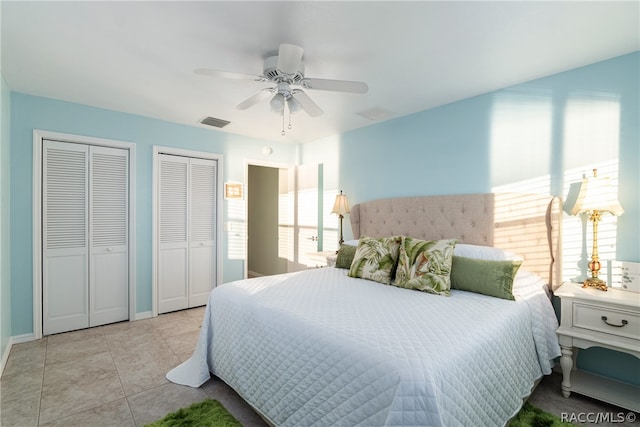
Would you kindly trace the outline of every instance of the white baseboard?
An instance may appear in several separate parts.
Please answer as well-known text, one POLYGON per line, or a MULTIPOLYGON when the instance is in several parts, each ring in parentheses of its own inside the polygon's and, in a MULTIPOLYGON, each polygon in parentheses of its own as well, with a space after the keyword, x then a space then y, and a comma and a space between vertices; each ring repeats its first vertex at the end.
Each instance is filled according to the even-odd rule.
POLYGON ((7 362, 10 352, 13 345, 16 344, 33 341, 35 339, 33 334, 25 334, 21 335, 9 337, 8 344, 2 357, 0 361, 0 375, 1 377, 7 362))
POLYGON ((2 357, 0 360, 0 377, 1 377, 5 366, 7 362, 12 345, 11 338, 9 338, 8 344, 6 348, 4 354, 3 352, 2 357))
POLYGON ((152 312, 153 311, 149 311, 145 312, 135 313, 135 318, 131 320, 134 321, 148 319, 153 317, 152 312))
POLYGON ((31 334, 24 334, 16 336, 12 336, 9 340, 13 343, 11 344, 16 344, 28 342, 36 340, 35 339, 35 337, 33 333, 29 333, 31 334))

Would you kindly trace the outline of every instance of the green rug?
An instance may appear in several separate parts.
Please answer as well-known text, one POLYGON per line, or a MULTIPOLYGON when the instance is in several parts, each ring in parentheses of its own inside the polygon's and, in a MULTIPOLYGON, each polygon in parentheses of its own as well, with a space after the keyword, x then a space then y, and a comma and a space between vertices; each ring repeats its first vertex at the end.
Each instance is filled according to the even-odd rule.
POLYGON ((527 402, 526 402, 515 418, 509 423, 509 427, 563 427, 574 426, 574 424, 562 422, 560 418, 556 416, 543 411, 527 402))
MULTIPOLYGON (((144 427, 243 427, 217 400, 207 399, 201 402, 196 403, 187 408, 183 408, 166 416, 162 419, 147 425, 144 427)), ((527 402, 515 418, 509 423, 509 427, 563 427, 574 426, 574 424, 562 422, 560 418, 545 412, 533 406, 527 402)))
POLYGON ((187 408, 183 408, 173 413, 169 414, 162 419, 147 425, 144 427, 243 427, 217 400, 207 399, 201 402, 193 404, 187 408))

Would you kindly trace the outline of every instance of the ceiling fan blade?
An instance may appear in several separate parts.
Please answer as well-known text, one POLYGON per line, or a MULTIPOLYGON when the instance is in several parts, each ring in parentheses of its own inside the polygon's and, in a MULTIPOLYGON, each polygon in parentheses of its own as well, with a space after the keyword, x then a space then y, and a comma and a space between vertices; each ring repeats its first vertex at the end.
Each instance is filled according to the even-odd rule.
POLYGON ((323 114, 323 110, 304 92, 300 90, 293 90, 292 93, 293 98, 301 104, 303 109, 309 116, 313 117, 317 117, 323 114))
POLYGON ((303 48, 299 46, 290 44, 280 44, 277 62, 277 69, 286 74, 294 74, 297 72, 301 62, 303 54, 303 48))
POLYGON ((195 74, 218 77, 237 80, 248 80, 263 81, 266 79, 262 76, 253 75, 224 71, 205 68, 199 68, 194 70, 195 74))
POLYGON ((245 110, 249 108, 263 100, 269 98, 273 92, 273 89, 269 88, 260 91, 241 102, 234 108, 241 110, 245 110))
POLYGON ((305 78, 302 82, 303 87, 310 89, 332 91, 340 92, 357 93, 363 94, 367 92, 368 88, 367 84, 363 82, 339 80, 309 78, 305 78))

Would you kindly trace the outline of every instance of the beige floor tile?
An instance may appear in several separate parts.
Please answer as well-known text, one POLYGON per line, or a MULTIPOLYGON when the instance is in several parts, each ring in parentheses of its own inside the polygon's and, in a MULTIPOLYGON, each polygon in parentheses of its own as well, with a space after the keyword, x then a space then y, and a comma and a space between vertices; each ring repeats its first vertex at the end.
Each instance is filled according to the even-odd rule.
POLYGON ((100 327, 103 333, 107 336, 125 333, 145 333, 145 331, 149 331, 152 327, 148 321, 149 319, 134 321, 127 321, 106 325, 100 327))
POLYGON ((46 351, 47 339, 45 338, 40 340, 17 344, 14 344, 11 349, 7 362, 3 371, 3 375, 10 375, 22 372, 34 368, 44 368, 46 351))
POLYGON ((165 340, 169 346, 176 354, 187 353, 193 353, 197 343, 200 332, 199 330, 195 330, 176 335, 170 336, 165 338, 165 340))
POLYGON ((69 416, 61 418, 50 423, 40 425, 39 427, 85 427, 89 426, 94 427, 131 427, 135 426, 132 414, 126 399, 124 398, 69 416))
POLYGON ((153 327, 160 333, 163 338, 165 338, 190 332, 199 330, 201 325, 201 321, 198 321, 188 316, 184 315, 182 317, 170 320, 160 321, 153 323, 153 327))
POLYGON ((106 339, 109 350, 114 358, 115 361, 123 358, 127 358, 145 351, 158 352, 170 350, 172 349, 155 329, 150 329, 141 333, 138 331, 128 331, 115 334, 107 335, 106 339))
POLYGON ((54 421, 62 417, 78 413, 124 397, 122 386, 110 353, 103 352, 69 362, 50 364, 45 367, 40 414, 40 423, 46 423, 54 421))
POLYGON ((120 357, 114 357, 115 362, 119 376, 120 376, 125 396, 129 396, 158 386, 168 382, 165 376, 168 371, 179 364, 180 360, 171 349, 168 348, 160 351, 153 351, 145 350, 120 357))
POLYGON ((95 336, 84 334, 89 336, 89 338, 68 341, 66 340, 58 340, 48 343, 46 357, 45 361, 46 365, 54 363, 62 363, 82 359, 95 354, 106 352, 109 350, 104 335, 102 334, 95 336))
POLYGON ((39 395, 42 389, 44 371, 44 367, 40 368, 26 369, 20 372, 6 375, 3 375, 0 381, 0 402, 4 403, 25 398, 31 396, 35 393, 39 395))
POLYGON ((80 341, 92 338, 100 337, 104 337, 104 331, 99 327, 94 328, 90 328, 69 332, 52 335, 47 336, 48 345, 55 344, 63 344, 72 342, 76 341, 80 341))
POLYGON ((180 361, 180 363, 187 361, 193 354, 193 352, 181 352, 176 354, 180 361))
POLYGON ((3 399, 0 400, 0 426, 5 427, 23 427, 38 426, 38 417, 40 405, 40 400, 41 394, 39 390, 28 394, 23 395, 18 399, 6 401, 3 399))
POLYGON ((166 415, 179 409, 201 401, 207 398, 207 394, 200 388, 194 388, 178 385, 171 383, 167 383, 146 391, 127 397, 136 425, 141 426, 152 422, 162 418, 166 415))
POLYGON ((185 311, 186 315, 192 318, 200 323, 202 323, 204 316, 206 308, 206 306, 202 306, 185 311))

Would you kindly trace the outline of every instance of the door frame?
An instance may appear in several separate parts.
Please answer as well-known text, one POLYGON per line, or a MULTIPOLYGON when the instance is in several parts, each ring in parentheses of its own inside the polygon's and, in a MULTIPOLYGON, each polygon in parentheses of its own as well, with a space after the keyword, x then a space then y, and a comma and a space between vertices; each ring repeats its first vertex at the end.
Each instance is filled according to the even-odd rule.
POLYGON ((223 225, 224 219, 223 215, 224 211, 223 206, 223 155, 214 153, 197 151, 163 146, 153 145, 152 200, 152 317, 158 316, 158 282, 157 273, 159 252, 158 247, 159 238, 158 233, 158 222, 159 214, 158 210, 159 192, 159 154, 164 154, 212 160, 217 160, 216 193, 216 276, 217 285, 221 284, 223 279, 223 261, 222 257, 223 253, 223 225))
POLYGON ((32 249, 33 287, 33 334, 35 340, 43 338, 42 312, 43 308, 42 277, 42 164, 43 139, 47 139, 64 142, 124 149, 129 150, 129 208, 128 259, 129 269, 128 273, 129 287, 129 321, 136 320, 136 193, 136 143, 100 138, 55 132, 33 129, 33 154, 32 227, 32 249))

